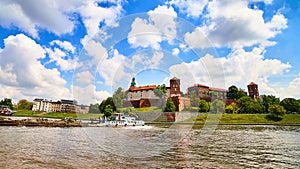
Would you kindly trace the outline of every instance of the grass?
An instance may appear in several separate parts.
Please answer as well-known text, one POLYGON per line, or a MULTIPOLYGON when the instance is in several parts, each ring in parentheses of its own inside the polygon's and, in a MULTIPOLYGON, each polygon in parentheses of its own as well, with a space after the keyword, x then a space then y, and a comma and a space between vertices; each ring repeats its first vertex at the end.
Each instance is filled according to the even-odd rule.
POLYGON ((163 110, 161 108, 155 107, 146 107, 142 108, 135 108, 135 111, 138 112, 160 112, 163 110))
POLYGON ((98 118, 103 115, 101 114, 81 114, 71 113, 53 112, 46 113, 44 112, 35 112, 28 110, 19 110, 12 116, 34 117, 49 118, 60 118, 60 119, 68 117, 69 118, 76 118, 85 119, 89 119, 94 118, 92 119, 98 118))
POLYGON ((282 117, 273 117, 269 115, 265 114, 221 114, 223 115, 217 114, 206 114, 201 114, 196 117, 196 118, 188 120, 190 121, 195 120, 196 124, 202 124, 206 122, 219 122, 219 124, 300 124, 300 114, 287 114, 282 117))

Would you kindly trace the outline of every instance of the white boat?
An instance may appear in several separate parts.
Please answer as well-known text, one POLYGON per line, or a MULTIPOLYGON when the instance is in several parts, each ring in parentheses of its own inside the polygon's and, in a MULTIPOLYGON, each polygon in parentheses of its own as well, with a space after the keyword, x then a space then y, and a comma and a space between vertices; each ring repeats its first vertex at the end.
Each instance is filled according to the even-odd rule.
POLYGON ((137 120, 136 117, 128 116, 126 116, 122 113, 115 113, 115 116, 110 119, 105 121, 105 125, 111 127, 116 127, 123 126, 121 127, 132 126, 144 126, 145 124, 146 123, 142 120, 137 120))

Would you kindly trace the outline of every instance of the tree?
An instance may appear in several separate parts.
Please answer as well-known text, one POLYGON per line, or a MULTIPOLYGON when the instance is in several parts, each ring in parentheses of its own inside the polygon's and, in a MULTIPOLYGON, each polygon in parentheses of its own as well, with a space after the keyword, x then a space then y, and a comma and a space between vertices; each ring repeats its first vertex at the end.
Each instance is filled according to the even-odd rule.
POLYGON ((260 102, 255 99, 253 99, 249 96, 244 96, 241 98, 237 100, 239 101, 237 101, 240 113, 246 114, 249 113, 262 113, 263 111, 263 107, 260 103, 260 102))
POLYGON ((111 117, 112 113, 113 113, 113 109, 111 105, 109 105, 109 104, 105 106, 104 112, 104 116, 107 117, 111 117))
POLYGON ((228 88, 227 99, 237 100, 238 98, 238 91, 239 91, 237 87, 233 85, 228 88))
POLYGON ((115 105, 117 108, 121 108, 123 105, 123 100, 126 96, 126 94, 120 86, 114 93, 113 96, 113 100, 115 104, 115 105))
POLYGON ((161 99, 162 99, 165 94, 166 94, 167 90, 166 89, 166 85, 164 84, 160 85, 158 85, 153 91, 155 95, 161 99))
POLYGON ((286 111, 283 106, 276 104, 272 104, 269 106, 269 110, 268 110, 271 114, 271 115, 276 117, 281 116, 283 116, 286 112, 286 111))
POLYGON ((175 104, 174 103, 172 99, 170 98, 168 98, 166 104, 164 111, 165 112, 175 112, 176 110, 175 104))
POLYGON ((105 110, 107 107, 107 105, 110 105, 109 109, 110 107, 114 113, 115 110, 116 112, 116 107, 113 101, 113 98, 112 97, 108 97, 105 101, 104 99, 99 106, 99 109, 101 113, 105 113, 106 110, 105 110))
POLYGON ((209 103, 208 102, 204 100, 200 100, 199 103, 199 112, 208 112, 209 110, 209 103))
POLYGON ((4 99, 0 101, 0 105, 8 106, 9 109, 13 110, 14 108, 12 102, 12 100, 8 98, 4 98, 4 99))
POLYGON ((240 88, 237 94, 237 99, 239 99, 245 96, 247 96, 247 92, 244 92, 246 91, 240 88))
POLYGON ((88 113, 92 114, 96 114, 100 113, 99 106, 99 105, 97 102, 96 104, 92 105, 94 104, 90 104, 89 108, 89 112, 88 113))
POLYGON ((28 101, 24 99, 20 100, 17 104, 17 108, 20 110, 31 110, 33 105, 33 103, 28 101))
POLYGON ((265 113, 269 113, 269 106, 272 104, 279 104, 280 102, 279 98, 274 97, 276 96, 268 95, 261 95, 260 97, 260 101, 263 106, 264 110, 265 113))
POLYGON ((189 95, 191 106, 195 107, 199 107, 199 101, 200 101, 199 97, 197 97, 194 93, 190 93, 189 95))
POLYGON ((229 105, 225 107, 225 113, 229 114, 233 114, 234 113, 234 109, 233 106, 229 105))
POLYGON ((287 98, 283 99, 280 103, 280 105, 284 107, 287 111, 294 112, 300 112, 300 104, 296 99, 292 98, 287 98))
POLYGON ((224 112, 225 103, 221 100, 217 100, 219 99, 215 100, 212 102, 211 111, 215 113, 224 112))

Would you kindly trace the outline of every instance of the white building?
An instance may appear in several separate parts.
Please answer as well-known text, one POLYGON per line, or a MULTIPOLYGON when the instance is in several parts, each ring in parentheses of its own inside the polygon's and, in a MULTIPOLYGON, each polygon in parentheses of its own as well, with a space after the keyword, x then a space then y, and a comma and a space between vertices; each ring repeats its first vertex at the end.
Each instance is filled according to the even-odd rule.
POLYGON ((46 99, 37 99, 37 98, 33 100, 33 104, 32 111, 36 111, 49 112, 51 111, 51 101, 50 101, 46 99))

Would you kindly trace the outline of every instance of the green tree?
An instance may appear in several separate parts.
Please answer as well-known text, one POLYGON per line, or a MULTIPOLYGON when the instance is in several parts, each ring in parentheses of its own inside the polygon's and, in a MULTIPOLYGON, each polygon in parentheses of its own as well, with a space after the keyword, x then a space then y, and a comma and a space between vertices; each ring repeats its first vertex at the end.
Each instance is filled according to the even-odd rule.
POLYGON ((20 110, 31 110, 33 105, 33 103, 28 101, 24 99, 20 100, 17 104, 17 108, 20 110))
POLYGON ((264 110, 265 113, 269 113, 269 106, 272 104, 279 104, 280 102, 279 98, 274 97, 276 96, 268 95, 261 95, 260 97, 260 101, 263 106, 264 110))
POLYGON ((9 109, 13 110, 14 108, 13 103, 12 105, 12 100, 8 98, 4 98, 4 99, 0 101, 0 105, 8 106, 9 109))
POLYGON ((89 108, 89 112, 88 113, 92 114, 96 114, 100 113, 99 106, 99 104, 97 103, 95 104, 90 104, 89 108))
POLYGON ((255 99, 253 99, 249 96, 244 96, 241 98, 237 100, 240 113, 244 114, 251 113, 249 114, 258 113, 262 113, 263 111, 263 107, 260 103, 260 102, 255 99))
POLYGON ((155 95, 161 99, 162 99, 165 94, 166 94, 167 90, 166 89, 166 85, 164 84, 160 85, 158 85, 153 91, 155 95))
POLYGON ((225 108, 225 113, 229 114, 233 114, 234 113, 234 109, 233 106, 229 105, 228 104, 225 108))
POLYGON ((113 110, 112 106, 108 104, 108 105, 105 106, 104 112, 104 116, 107 117, 111 117, 113 112, 113 110))
POLYGON ((114 93, 113 96, 113 100, 115 104, 115 105, 117 108, 121 108, 123 105, 123 99, 125 99, 126 95, 126 94, 120 86, 114 93))
POLYGON ((287 98, 283 99, 280 103, 280 105, 284 107, 287 111, 294 112, 300 112, 300 104, 296 99, 292 98, 287 98))
POLYGON ((164 111, 165 112, 175 112, 176 110, 175 104, 174 103, 172 99, 170 98, 168 98, 166 104, 164 111))
POLYGON ((105 113, 105 110, 108 104, 109 105, 111 106, 108 108, 111 108, 113 112, 116 111, 116 107, 113 101, 113 98, 112 97, 108 97, 105 101, 104 99, 99 106, 99 109, 101 113, 105 113))
POLYGON ((233 85, 228 88, 227 99, 237 100, 238 98, 238 93, 239 89, 235 86, 233 85))
POLYGON ((209 103, 208 102, 204 100, 200 100, 199 103, 199 112, 208 112, 209 110, 209 103))
POLYGON ((271 114, 272 115, 276 117, 283 116, 286 112, 286 111, 283 106, 276 104, 272 104, 269 106, 269 110, 268 110, 271 114))
POLYGON ((225 104, 222 100, 217 100, 219 99, 215 100, 212 102, 211 109, 212 112, 217 113, 224 112, 225 104))
POLYGON ((244 92, 246 91, 240 88, 237 94, 237 99, 239 99, 245 96, 247 96, 247 92, 244 92))
POLYGON ((190 93, 192 94, 189 94, 190 102, 191 102, 191 106, 195 107, 199 107, 199 101, 200 101, 199 97, 197 97, 194 93, 190 93))

